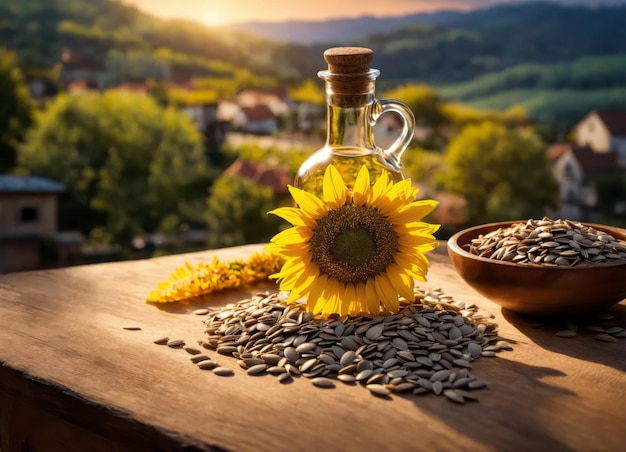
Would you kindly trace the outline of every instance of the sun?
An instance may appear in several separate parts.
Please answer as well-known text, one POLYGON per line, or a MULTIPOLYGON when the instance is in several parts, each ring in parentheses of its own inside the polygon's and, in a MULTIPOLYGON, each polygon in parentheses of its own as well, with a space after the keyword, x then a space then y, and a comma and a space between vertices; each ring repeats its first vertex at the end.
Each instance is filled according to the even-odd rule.
POLYGON ((209 12, 204 15, 203 22, 207 25, 212 26, 216 26, 221 25, 223 21, 222 17, 219 13, 215 12, 209 12))

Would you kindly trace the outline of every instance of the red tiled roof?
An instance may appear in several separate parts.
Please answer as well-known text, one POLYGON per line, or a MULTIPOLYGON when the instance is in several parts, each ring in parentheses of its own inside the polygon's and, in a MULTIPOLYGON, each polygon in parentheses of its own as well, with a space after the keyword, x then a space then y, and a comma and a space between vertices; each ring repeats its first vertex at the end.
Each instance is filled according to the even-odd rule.
POLYGON ((569 150, 571 149, 572 145, 569 143, 556 143, 548 148, 547 152, 547 156, 550 161, 555 161, 559 159, 559 157, 569 150))
POLYGON ((248 121, 261 121, 269 119, 275 118, 275 116, 271 109, 267 105, 261 104, 250 107, 241 107, 242 112, 246 115, 248 121))
POLYGON ((115 87, 116 90, 129 92, 144 93, 148 93, 149 89, 145 83, 140 83, 124 82, 115 87))
POLYGON ((287 185, 293 183, 286 169, 278 167, 271 167, 262 163, 238 158, 235 162, 228 167, 224 172, 225 175, 245 178, 253 181, 262 186, 269 187, 276 193, 287 193, 287 185))
POLYGON ((584 146, 580 147, 576 146, 572 148, 573 155, 586 173, 597 173, 616 172, 620 170, 615 153, 605 153, 595 152, 590 146, 584 146))
POLYGON ((614 135, 626 136, 626 110, 619 110, 595 110, 608 129, 611 134, 614 135))

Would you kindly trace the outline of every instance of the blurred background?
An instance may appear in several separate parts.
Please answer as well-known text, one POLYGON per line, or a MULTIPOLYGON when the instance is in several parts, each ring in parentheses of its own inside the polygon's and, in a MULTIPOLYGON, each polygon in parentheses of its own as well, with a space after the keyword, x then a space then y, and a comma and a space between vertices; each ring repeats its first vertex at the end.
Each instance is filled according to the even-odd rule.
MULTIPOLYGON (((439 240, 469 225, 501 220, 552 217, 624 226, 626 211, 626 0, 545 2, 482 0, 319 1, 189 0, 0 0, 0 273, 160 255, 266 241, 286 224, 265 212, 291 202, 286 189, 299 165, 325 142, 326 126, 323 84, 315 74, 326 67, 322 54, 327 47, 357 45, 374 50, 373 66, 382 72, 377 82, 377 97, 401 99, 412 108, 418 123, 411 148, 403 155, 404 172, 420 189, 420 197, 437 199, 441 206, 426 220, 442 224, 439 240)), ((401 126, 394 114, 382 115, 375 128, 376 142, 383 148, 395 139, 401 126)))

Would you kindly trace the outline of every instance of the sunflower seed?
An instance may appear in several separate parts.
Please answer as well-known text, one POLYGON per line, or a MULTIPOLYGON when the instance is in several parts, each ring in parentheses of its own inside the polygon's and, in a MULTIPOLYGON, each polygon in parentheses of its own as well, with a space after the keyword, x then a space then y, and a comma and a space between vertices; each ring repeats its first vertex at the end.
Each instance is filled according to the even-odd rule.
POLYGON ((289 373, 282 373, 277 376, 277 380, 282 383, 284 383, 289 381, 293 378, 292 377, 289 373))
POLYGON ((540 220, 529 219, 526 223, 516 223, 507 228, 501 228, 483 235, 471 240, 470 244, 466 246, 468 252, 484 257, 514 262, 520 265, 562 266, 585 265, 616 261, 626 259, 626 243, 617 240, 608 234, 602 233, 584 225, 566 220, 552 220, 547 217, 540 220))
POLYGON ((323 377, 316 377, 311 380, 314 385, 321 388, 334 388, 335 386, 334 382, 331 379, 323 377))
POLYGON ((176 339, 178 340, 170 340, 167 342, 167 346, 173 348, 179 348, 184 346, 185 345, 185 341, 181 339, 176 339))
POLYGON ((202 352, 198 349, 193 347, 185 346, 183 349, 188 353, 192 355, 197 355, 201 353, 202 352))
POLYGON ((353 363, 356 357, 356 353, 354 351, 350 350, 348 351, 347 351, 341 356, 340 363, 342 367, 345 367, 353 363))
POLYGON ((265 364, 258 364, 247 369, 247 371, 246 371, 248 375, 258 375, 264 373, 268 368, 269 367, 265 364))
POLYGON ((210 360, 203 360, 197 363, 198 368, 205 370, 210 370, 214 369, 219 365, 215 362, 210 360))
POLYGON ((373 340, 379 337, 382 333, 384 328, 383 325, 374 325, 373 327, 369 328, 365 334, 365 335, 368 339, 373 340))
POLYGON ((605 333, 602 333, 594 335, 594 339, 605 342, 617 342, 617 339, 616 341, 615 337, 605 333))
MULTIPOLYGON (((471 367, 470 361, 489 353, 488 346, 494 347, 492 353, 513 347, 496 336, 496 325, 490 320, 490 316, 479 313, 477 307, 456 301, 439 290, 424 292, 416 290, 416 300, 402 301, 400 311, 394 315, 371 317, 330 316, 326 319, 314 319, 311 313, 304 312, 302 304, 295 303, 287 306, 282 294, 260 294, 213 312, 203 319, 208 337, 203 346, 237 358, 237 363, 252 375, 273 373, 284 382, 301 374, 325 386, 333 377, 348 383, 357 381, 367 385, 380 385, 387 392, 434 393, 440 395, 446 390, 482 385, 464 369, 471 367)), ((208 367, 218 366, 207 359, 208 367)))
POLYGON ((195 363, 199 363, 202 361, 209 360, 211 359, 207 356, 202 354, 196 354, 190 358, 191 362, 195 363))
POLYGON ((563 337, 572 337, 576 336, 577 333, 575 331, 569 330, 563 330, 556 333, 555 334, 556 336, 563 337))
POLYGON ((220 376, 230 376, 234 375, 234 371, 231 369, 223 367, 216 367, 213 371, 214 374, 220 376))
POLYGON ((164 336, 165 337, 160 337, 154 340, 153 341, 154 344, 163 345, 167 344, 169 342, 169 338, 164 336))
POLYGON ((355 381, 356 380, 354 375, 350 374, 341 374, 343 375, 338 375, 337 378, 341 381, 345 383, 350 383, 355 381))
POLYGON ((374 395, 382 397, 386 397, 390 395, 391 393, 392 392, 383 385, 379 384, 368 384, 370 385, 366 385, 366 388, 374 395))
POLYGON ((450 400, 456 403, 462 404, 466 402, 465 401, 464 397, 455 390, 449 389, 443 391, 444 396, 448 398, 450 400))
POLYGON ((197 309, 192 312, 195 315, 205 315, 209 313, 209 310, 205 308, 201 308, 203 309, 197 309))

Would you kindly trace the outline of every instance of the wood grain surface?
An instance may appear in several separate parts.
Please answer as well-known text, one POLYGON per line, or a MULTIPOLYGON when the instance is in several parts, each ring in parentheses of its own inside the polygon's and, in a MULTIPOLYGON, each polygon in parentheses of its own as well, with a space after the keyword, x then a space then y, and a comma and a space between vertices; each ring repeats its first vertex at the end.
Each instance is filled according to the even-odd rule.
MULTIPOLYGON (((438 396, 394 396, 388 400, 371 396, 364 387, 339 384, 333 389, 319 389, 304 377, 284 386, 271 376, 250 377, 236 365, 235 359, 209 352, 214 359, 236 371, 234 377, 220 377, 191 365, 187 352, 153 344, 151 340, 164 335, 193 343, 204 338, 202 319, 191 311, 209 304, 217 306, 245 298, 257 291, 276 288, 269 283, 243 290, 212 294, 207 300, 195 304, 158 307, 144 302, 147 294, 179 265, 217 258, 246 257, 262 245, 240 247, 145 260, 1 275, 0 285, 0 450, 70 451, 75 450, 114 450, 359 451, 431 450, 456 451, 583 451, 622 450, 626 442, 626 340, 609 343, 594 341, 592 332, 584 330, 571 339, 554 336, 565 326, 524 318, 499 308, 473 291, 457 276, 448 259, 444 245, 430 255, 432 265, 425 288, 439 288, 456 299, 475 303, 495 316, 501 336, 514 345, 514 351, 500 353, 497 358, 481 358, 473 363, 473 373, 488 383, 488 388, 477 392, 480 402, 458 405, 438 396), (141 327, 136 332, 122 329, 131 326, 141 327)), ((606 323, 623 326, 626 316, 625 301, 610 310, 616 318, 606 323)))

